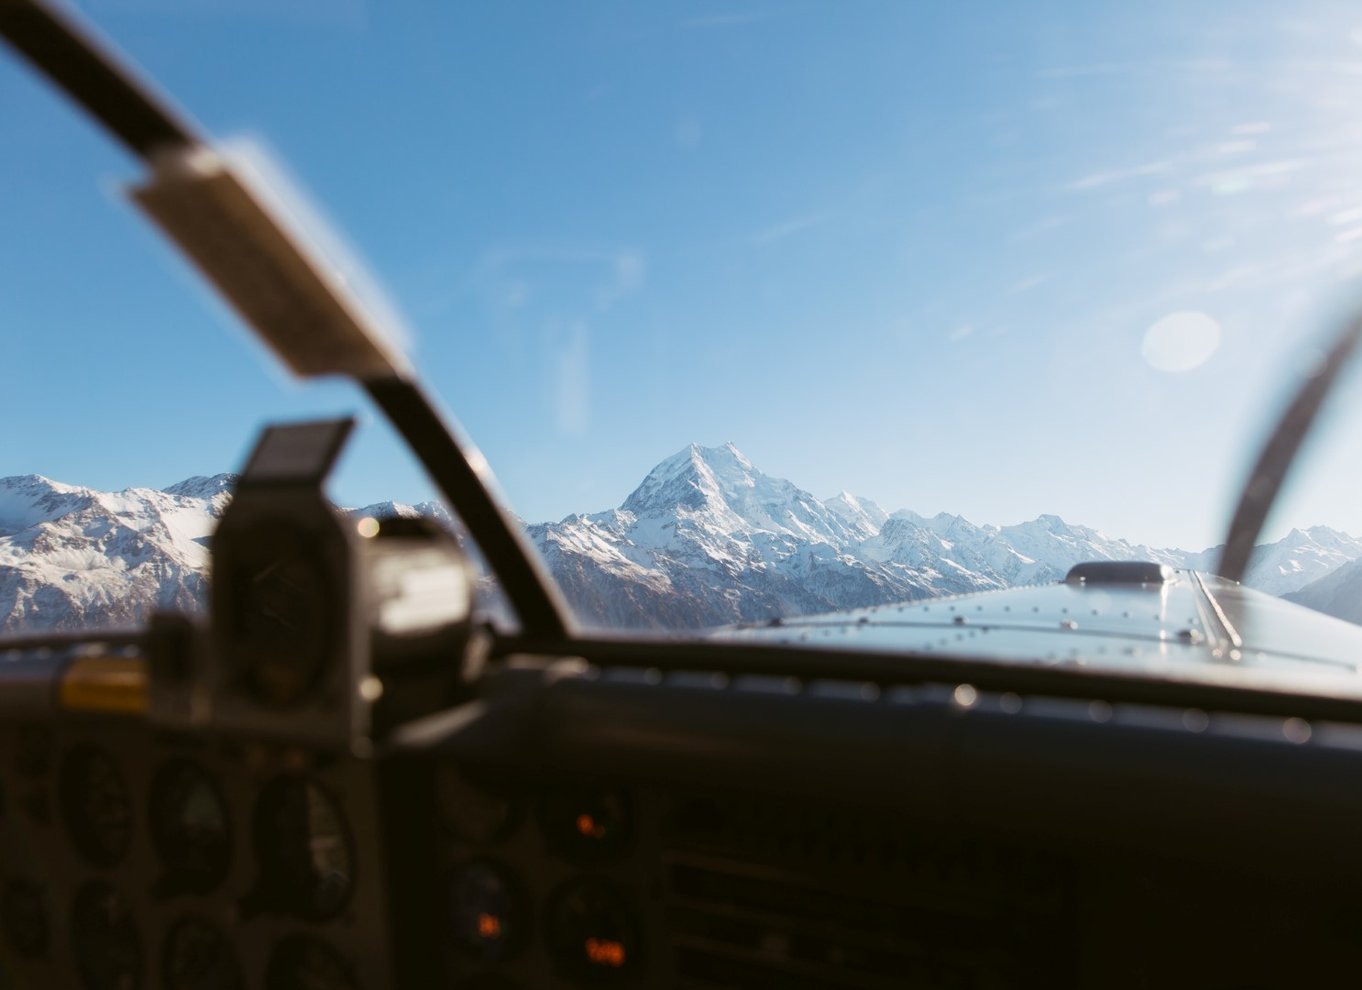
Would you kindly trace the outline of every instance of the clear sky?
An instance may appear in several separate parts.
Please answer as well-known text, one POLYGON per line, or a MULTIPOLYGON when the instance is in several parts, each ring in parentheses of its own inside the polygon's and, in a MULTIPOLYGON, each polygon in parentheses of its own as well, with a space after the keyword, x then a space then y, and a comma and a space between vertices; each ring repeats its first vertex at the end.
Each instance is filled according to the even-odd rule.
MULTIPOLYGON (((1362 10, 1349 3, 1076 2, 426 3, 349 0, 87 0, 80 8, 218 137, 248 136, 267 144, 366 259, 406 318, 417 363, 491 461, 515 509, 532 521, 617 505, 653 464, 688 443, 735 443, 761 468, 825 497, 843 488, 895 507, 1007 524, 1048 512, 1141 542, 1197 548, 1219 541, 1247 460, 1320 334, 1355 301, 1362 262, 1362 10)), ((4 353, 0 474, 33 473, 103 488, 154 485, 237 467, 260 421, 364 409, 345 385, 296 385, 274 367, 119 196, 141 169, 10 57, 0 58, 0 322, 4 353)), ((1362 396, 1354 378, 1274 527, 1327 523, 1362 535, 1362 396)), ((422 477, 371 416, 334 492, 348 504, 428 496, 422 477)))

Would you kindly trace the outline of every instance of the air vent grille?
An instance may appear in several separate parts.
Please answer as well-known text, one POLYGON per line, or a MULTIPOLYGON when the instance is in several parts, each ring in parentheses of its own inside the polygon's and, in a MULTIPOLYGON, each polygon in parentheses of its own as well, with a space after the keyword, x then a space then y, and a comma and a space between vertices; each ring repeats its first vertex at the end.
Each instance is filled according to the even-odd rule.
POLYGON ((1065 864, 978 839, 969 839, 852 812, 773 805, 749 797, 729 799, 709 796, 676 802, 666 863, 668 927, 677 973, 689 988, 750 987, 820 990, 824 988, 983 987, 1065 986, 1069 965, 1064 945, 1068 896, 1065 864))

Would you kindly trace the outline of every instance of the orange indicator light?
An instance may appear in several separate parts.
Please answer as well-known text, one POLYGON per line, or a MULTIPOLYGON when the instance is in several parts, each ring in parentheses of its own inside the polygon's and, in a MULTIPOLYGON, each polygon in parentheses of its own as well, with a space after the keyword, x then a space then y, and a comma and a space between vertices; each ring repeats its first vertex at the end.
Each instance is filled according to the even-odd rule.
POLYGON ((623 967, 626 959, 626 953, 625 948, 621 942, 611 939, 588 937, 585 941, 585 949, 588 960, 594 964, 617 969, 623 967))
POLYGON ((485 939, 495 939, 500 937, 502 932, 502 924, 499 917, 487 913, 483 913, 478 916, 478 935, 485 939))
POLYGON ((576 818, 576 826, 579 833, 585 837, 598 840, 605 837, 605 827, 597 822, 591 814, 583 813, 576 818))

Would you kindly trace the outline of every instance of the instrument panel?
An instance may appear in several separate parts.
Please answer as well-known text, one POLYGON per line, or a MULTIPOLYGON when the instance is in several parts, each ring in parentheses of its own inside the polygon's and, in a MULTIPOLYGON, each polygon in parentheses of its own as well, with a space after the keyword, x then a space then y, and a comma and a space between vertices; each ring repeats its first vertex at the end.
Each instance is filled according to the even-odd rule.
POLYGON ((0 935, 13 986, 81 986, 98 990, 266 987, 273 989, 383 987, 387 982, 386 927, 372 920, 385 917, 372 763, 255 745, 212 744, 158 732, 132 720, 67 718, 48 724, 0 725, 0 784, 6 800, 0 822, 0 935))
MULTIPOLYGON (((1070 909, 1066 863, 899 819, 701 785, 689 788, 579 778, 507 788, 484 796, 507 809, 505 829, 469 842, 467 834, 485 821, 479 810, 470 824, 459 810, 441 818, 450 939, 448 963, 453 986, 622 986, 755 987, 1028 986, 1036 974, 1062 970, 1070 909), (983 957, 970 952, 986 929, 992 951, 983 957)), ((466 791, 468 770, 441 762, 431 767, 438 792, 466 791)))
POLYGON ((171 729, 125 713, 0 716, 0 987, 317 990, 444 986, 477 990, 592 987, 769 988, 1242 987, 1317 983, 1356 955, 1354 892, 1362 861, 1351 839, 1362 805, 1345 791, 1318 786, 1362 769, 1362 729, 1319 723, 1308 746, 1290 740, 1280 720, 1213 713, 1195 721, 1153 708, 976 691, 967 697, 945 685, 886 692, 769 686, 704 678, 565 673, 557 659, 488 673, 474 723, 451 711, 377 752, 358 754, 171 729))
POLYGON ((641 873, 645 854, 638 821, 625 790, 578 781, 544 788, 441 761, 429 766, 440 811, 440 859, 445 877, 449 940, 448 965, 455 982, 484 979, 496 974, 526 985, 647 982, 650 955, 642 937, 657 906, 641 873))
MULTIPOLYGON (((0 940, 13 987, 319 990, 390 986, 423 972, 423 984, 481 988, 604 986, 889 986, 910 971, 925 985, 982 985, 942 950, 1000 911, 1016 909, 999 853, 972 849, 974 891, 943 899, 943 869, 964 863, 962 847, 942 832, 718 789, 567 775, 548 780, 533 771, 478 766, 443 755, 376 761, 177 738, 125 719, 66 718, 52 724, 0 725, 4 814, 0 821, 0 940), (405 979, 393 966, 405 951, 405 979)), ((1048 940, 1008 938, 1009 953, 988 966, 1053 971, 1039 956, 1048 940)), ((1066 902, 1056 887, 1022 913, 1054 923, 1066 902)))

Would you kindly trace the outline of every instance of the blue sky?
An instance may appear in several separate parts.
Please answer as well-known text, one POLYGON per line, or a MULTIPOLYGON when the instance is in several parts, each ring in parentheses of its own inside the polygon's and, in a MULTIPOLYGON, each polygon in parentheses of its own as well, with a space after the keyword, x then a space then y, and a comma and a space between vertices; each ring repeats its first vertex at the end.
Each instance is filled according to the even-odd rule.
MULTIPOLYGON (((1348 310, 1362 266, 1362 13, 1331 3, 1176 3, 368 3, 360 0, 89 0, 79 6, 218 137, 246 136, 265 143, 361 252, 406 318, 417 363, 491 461, 515 509, 533 521, 617 505, 654 463, 690 442, 735 443, 760 467, 826 497, 843 487, 894 507, 1005 524, 1049 512, 1139 541, 1199 548, 1219 540, 1248 456, 1322 332, 1348 310)), ((6 361, 0 474, 33 473, 103 488, 158 484, 236 467, 261 420, 364 410, 348 386, 289 382, 120 198, 140 169, 9 57, 0 69, 0 305, 6 361)), ((1273 526, 1327 523, 1362 534, 1362 438, 1353 382, 1273 526)), ((425 481, 371 415, 334 490, 347 503, 427 497, 425 481)))

